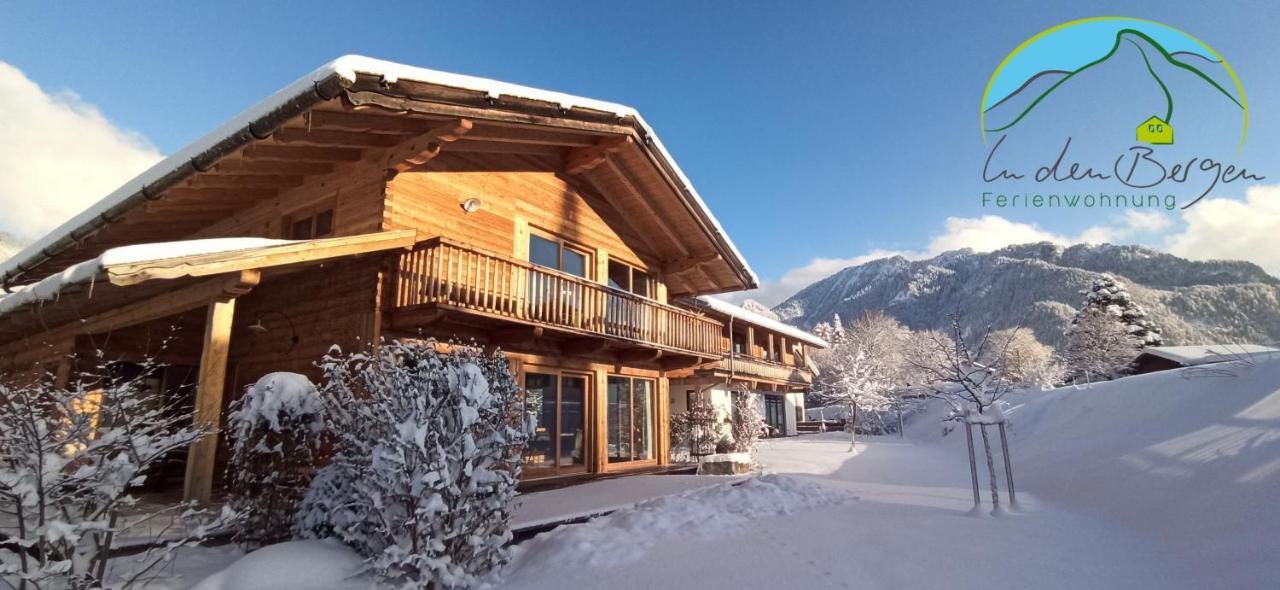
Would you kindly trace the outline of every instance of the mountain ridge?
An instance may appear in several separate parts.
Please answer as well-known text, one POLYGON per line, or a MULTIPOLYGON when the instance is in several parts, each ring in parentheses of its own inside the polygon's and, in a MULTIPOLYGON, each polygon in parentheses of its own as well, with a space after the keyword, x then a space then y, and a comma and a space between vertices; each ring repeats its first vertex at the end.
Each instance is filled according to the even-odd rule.
POLYGON ((870 309, 881 309, 914 330, 941 327, 947 313, 959 310, 973 329, 989 325, 995 329, 1022 326, 1030 328, 1042 342, 1061 347, 1065 329, 1084 299, 1080 292, 1101 274, 1111 274, 1123 281, 1164 332, 1166 345, 1236 342, 1272 343, 1280 341, 1280 281, 1253 263, 1234 261, 1192 261, 1142 246, 1102 244, 1065 246, 1041 242, 1016 245, 981 254, 968 249, 945 252, 929 259, 912 261, 897 255, 848 267, 812 284, 772 309, 782 320, 807 329, 838 314, 847 321, 870 309))

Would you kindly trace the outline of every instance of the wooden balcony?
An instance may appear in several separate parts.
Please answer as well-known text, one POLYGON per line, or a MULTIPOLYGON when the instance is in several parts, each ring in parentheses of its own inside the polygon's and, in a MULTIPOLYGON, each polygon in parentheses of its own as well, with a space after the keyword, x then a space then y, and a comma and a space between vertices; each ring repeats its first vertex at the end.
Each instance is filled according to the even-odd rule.
POLYGON ((604 338, 624 347, 642 347, 707 358, 720 357, 723 325, 714 319, 608 287, 602 284, 492 253, 444 238, 437 237, 420 243, 415 249, 400 255, 396 275, 395 312, 432 308, 460 311, 499 320, 536 326, 572 335, 604 338))
POLYGON ((789 384, 804 385, 811 385, 813 381, 812 373, 805 369, 772 361, 734 354, 725 356, 719 363, 718 371, 731 373, 736 376, 747 378, 756 378, 789 384))

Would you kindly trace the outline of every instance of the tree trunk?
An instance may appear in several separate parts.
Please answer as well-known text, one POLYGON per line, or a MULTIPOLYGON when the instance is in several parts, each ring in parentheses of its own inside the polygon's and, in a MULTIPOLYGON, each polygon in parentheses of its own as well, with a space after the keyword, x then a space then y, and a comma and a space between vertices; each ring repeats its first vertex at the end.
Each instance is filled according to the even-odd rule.
POLYGON ((993 505, 993 514, 1001 511, 1000 507, 998 491, 998 484, 994 461, 986 424, 979 424, 983 443, 985 456, 990 478, 990 483, 993 505))
POLYGON ((849 452, 853 451, 855 447, 856 441, 857 413, 857 405, 855 401, 849 405, 848 420, 846 426, 849 430, 851 437, 849 452))

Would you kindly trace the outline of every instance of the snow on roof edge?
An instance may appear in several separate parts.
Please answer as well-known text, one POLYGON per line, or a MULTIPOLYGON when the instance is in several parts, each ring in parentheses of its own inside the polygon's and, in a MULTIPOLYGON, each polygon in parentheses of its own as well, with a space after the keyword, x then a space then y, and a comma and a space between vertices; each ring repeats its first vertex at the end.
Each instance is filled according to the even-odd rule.
POLYGON ((824 340, 805 331, 773 319, 761 315, 715 297, 703 295, 696 297, 698 301, 715 311, 726 314, 738 319, 764 327, 823 348, 829 348, 830 344, 824 340))
POLYGON ((0 264, 0 279, 6 278, 43 251, 141 192, 144 187, 153 184, 262 117, 284 106, 291 100, 314 88, 316 84, 334 76, 353 84, 358 74, 381 76, 390 83, 402 79, 485 92, 492 96, 507 95, 556 103, 565 108, 579 107, 633 117, 649 136, 653 145, 669 164, 719 238, 736 259, 753 283, 758 284, 759 278, 653 129, 635 109, 624 105, 482 78, 428 69, 357 55, 345 55, 323 65, 282 88, 125 183, 92 206, 73 217, 0 264))
POLYGON ((129 245, 106 250, 99 256, 70 266, 39 281, 7 295, 0 295, 0 317, 27 305, 57 299, 65 288, 71 286, 94 281, 111 265, 161 261, 205 254, 216 254, 267 248, 297 243, 297 241, 256 238, 215 238, 209 239, 129 245))
POLYGON ((1257 354, 1280 354, 1280 349, 1254 344, 1214 344, 1212 345, 1196 345, 1174 346, 1146 347, 1139 353, 1163 358, 1184 365, 1191 366, 1225 361, 1257 354))

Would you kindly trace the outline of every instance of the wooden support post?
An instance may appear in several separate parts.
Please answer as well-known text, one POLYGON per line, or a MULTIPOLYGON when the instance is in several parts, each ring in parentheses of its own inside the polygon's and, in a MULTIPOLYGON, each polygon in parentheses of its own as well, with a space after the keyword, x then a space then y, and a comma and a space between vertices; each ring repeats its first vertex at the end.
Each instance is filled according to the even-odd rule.
POLYGON ((236 298, 258 284, 261 275, 255 271, 246 271, 208 304, 195 404, 194 427, 207 433, 188 450, 183 499, 208 504, 211 500, 221 415, 236 298))
POLYGON ((195 426, 206 433, 204 437, 190 447, 187 461, 184 494, 184 500, 194 500, 202 504, 208 504, 211 497, 221 413, 231 329, 234 317, 235 299, 228 297, 215 300, 209 304, 202 351, 195 405, 195 426))

